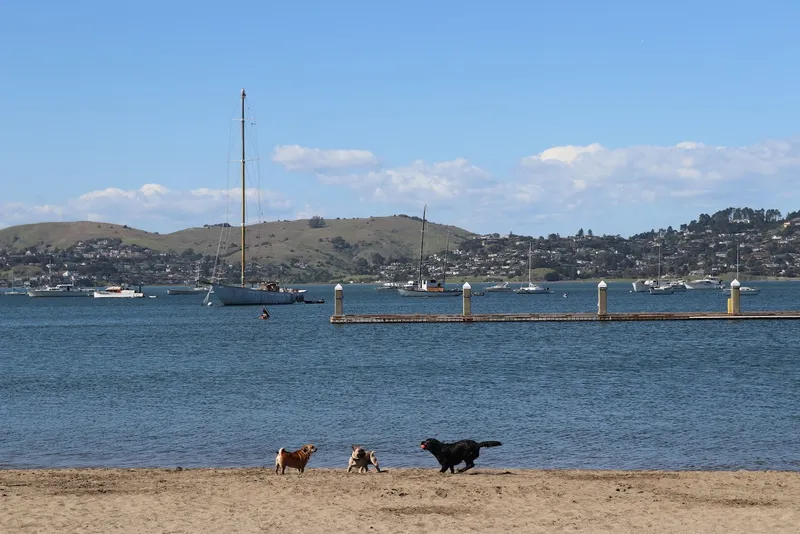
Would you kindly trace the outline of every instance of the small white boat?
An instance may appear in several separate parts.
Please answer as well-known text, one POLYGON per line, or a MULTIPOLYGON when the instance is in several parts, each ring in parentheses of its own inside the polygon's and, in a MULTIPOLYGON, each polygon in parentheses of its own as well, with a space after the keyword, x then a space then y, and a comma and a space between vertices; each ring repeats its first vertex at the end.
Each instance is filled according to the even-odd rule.
POLYGON ((94 291, 93 296, 96 298, 142 298, 145 296, 143 292, 128 288, 125 286, 108 286, 104 290, 94 291))
POLYGON ((717 277, 708 275, 703 278, 684 283, 686 289, 693 290, 709 290, 718 289, 723 288, 724 282, 717 277))
POLYGON ((395 291, 401 287, 401 284, 398 282, 385 282, 374 289, 377 291, 395 291))
POLYGON ((674 289, 669 286, 658 286, 649 289, 649 294, 654 295, 668 295, 674 293, 674 289))
MULTIPOLYGON (((740 295, 756 295, 760 293, 761 289, 753 287, 745 286, 740 286, 740 295)), ((723 292, 729 294, 731 293, 731 287, 723 288, 723 292)))
POLYGON ((517 294, 551 294, 555 292, 549 288, 538 285, 539 284, 529 283, 528 285, 520 287, 514 291, 517 294))
POLYGON ((485 289, 486 292, 513 292, 514 288, 509 285, 509 282, 503 282, 486 288, 485 289))
POLYGON ((533 243, 529 244, 528 265, 528 278, 529 278, 527 286, 521 287, 513 291, 517 294, 548 294, 554 292, 548 288, 536 284, 531 281, 531 270, 532 244, 533 243))
POLYGON ((632 284, 633 288, 633 292, 649 292, 650 288, 658 286, 658 280, 647 280, 641 279, 633 282, 632 284))
POLYGON ((685 281, 681 280, 675 280, 667 283, 665 287, 670 287, 673 291, 677 292, 681 292, 686 291, 685 281))

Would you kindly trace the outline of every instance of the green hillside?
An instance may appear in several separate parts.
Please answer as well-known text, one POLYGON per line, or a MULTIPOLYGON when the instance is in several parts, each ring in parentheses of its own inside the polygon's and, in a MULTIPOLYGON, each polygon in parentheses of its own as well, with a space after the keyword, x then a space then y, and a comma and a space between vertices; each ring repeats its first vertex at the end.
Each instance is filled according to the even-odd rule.
MULTIPOLYGON (((323 228, 312 228, 308 220, 276 221, 247 226, 247 258, 262 263, 303 262, 312 265, 322 262, 332 267, 348 268, 358 258, 371 259, 374 254, 379 254, 385 258, 416 258, 419 253, 421 219, 401 215, 397 216, 326 220, 323 228)), ((215 256, 222 232, 226 237, 227 255, 233 261, 238 260, 240 233, 239 227, 222 228, 218 227, 191 228, 168 234, 154 233, 115 224, 82 221, 78 222, 43 223, 15 226, 0 230, 0 249, 19 251, 32 249, 63 250, 80 242, 99 239, 120 239, 123 244, 147 247, 157 251, 182 253, 190 248, 196 253, 215 256)), ((426 252, 435 252, 444 250, 449 229, 452 248, 475 235, 463 229, 429 222, 426 229, 426 252)))

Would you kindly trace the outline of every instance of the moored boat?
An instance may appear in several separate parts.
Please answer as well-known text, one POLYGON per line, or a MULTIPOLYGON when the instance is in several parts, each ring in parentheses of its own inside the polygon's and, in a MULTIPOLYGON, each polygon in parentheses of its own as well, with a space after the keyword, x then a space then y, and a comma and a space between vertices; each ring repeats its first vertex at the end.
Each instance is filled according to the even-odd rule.
POLYGON ((486 288, 483 290, 486 292, 513 292, 514 288, 510 286, 509 282, 506 281, 486 288))
POLYGON ((446 250, 443 269, 444 277, 442 282, 438 282, 434 279, 424 280, 422 276, 423 268, 424 241, 426 222, 426 210, 426 205, 423 210, 420 253, 418 272, 419 281, 412 285, 407 284, 397 290, 400 295, 406 297, 445 297, 458 296, 463 293, 462 289, 446 289, 447 253, 449 250, 449 232, 448 234, 446 250))
POLYGON ((118 286, 109 286, 102 290, 94 291, 92 296, 95 298, 141 298, 145 296, 141 289, 132 289, 123 285, 118 286))
POLYGON ((708 290, 719 289, 724 286, 724 282, 716 276, 708 275, 701 279, 697 279, 684 283, 687 290, 708 290))
POLYGON ((82 297, 91 297, 94 290, 81 288, 75 288, 73 284, 58 284, 55 286, 47 286, 42 289, 28 289, 26 294, 30 297, 57 297, 61 298, 82 297))
POLYGON ((305 290, 282 288, 276 281, 260 282, 247 286, 245 275, 245 271, 247 263, 246 258, 246 193, 245 120, 245 104, 246 94, 244 89, 241 89, 241 116, 240 120, 241 132, 241 219, 242 223, 240 244, 241 254, 241 281, 239 286, 213 282, 209 282, 217 300, 224 305, 272 305, 291 304, 303 301, 305 290))

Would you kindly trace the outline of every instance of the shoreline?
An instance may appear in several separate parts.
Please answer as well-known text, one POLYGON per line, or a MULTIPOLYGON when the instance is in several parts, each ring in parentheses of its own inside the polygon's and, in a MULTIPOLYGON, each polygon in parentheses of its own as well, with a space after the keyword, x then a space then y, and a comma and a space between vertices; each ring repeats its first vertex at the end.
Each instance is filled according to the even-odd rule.
POLYGON ((271 467, 195 468, 108 468, 0 469, 0 524, 14 532, 155 532, 534 532, 569 531, 584 532, 795 532, 800 520, 800 471, 624 471, 596 470, 489 469, 478 467, 464 474, 440 474, 436 468, 387 468, 385 473, 347 473, 345 468, 313 468, 313 460, 303 475, 292 469, 280 477, 271 467))

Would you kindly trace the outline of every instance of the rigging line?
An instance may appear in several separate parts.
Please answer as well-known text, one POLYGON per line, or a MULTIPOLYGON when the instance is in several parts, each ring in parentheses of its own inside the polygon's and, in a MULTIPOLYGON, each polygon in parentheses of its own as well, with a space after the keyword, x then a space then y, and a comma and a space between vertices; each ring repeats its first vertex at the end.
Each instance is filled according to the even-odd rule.
MULTIPOLYGON (((230 120, 229 124, 228 145, 228 149, 225 167, 226 182, 225 187, 225 214, 223 222, 230 225, 231 188, 230 189, 231 175, 230 159, 233 146, 233 140, 234 120, 230 120)), ((230 236, 230 226, 226 229, 225 224, 223 224, 220 231, 217 250, 212 270, 212 282, 220 269, 221 272, 221 265, 222 259, 220 255, 223 243, 225 244, 225 251, 227 253, 230 236)), ((234 107, 234 116, 236 109, 238 105, 234 107)))
POLYGON ((251 146, 251 152, 256 154, 255 160, 256 190, 257 214, 257 222, 260 223, 264 221, 262 205, 261 192, 262 188, 260 168, 260 160, 258 148, 259 144, 258 135, 258 130, 256 127, 257 122, 255 112, 248 101, 247 106, 248 115, 251 117, 249 121, 250 127, 251 125, 249 138, 251 146))

